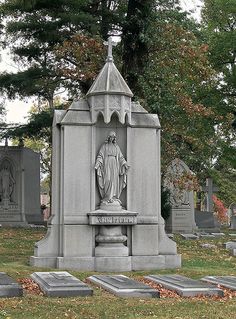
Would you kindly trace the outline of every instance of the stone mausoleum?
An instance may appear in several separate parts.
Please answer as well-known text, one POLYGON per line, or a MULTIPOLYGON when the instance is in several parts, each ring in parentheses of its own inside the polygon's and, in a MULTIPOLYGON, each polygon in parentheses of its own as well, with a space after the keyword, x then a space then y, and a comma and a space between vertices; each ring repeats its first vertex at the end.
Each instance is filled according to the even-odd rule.
POLYGON ((40 158, 39 154, 28 148, 21 146, 8 146, 6 142, 6 146, 0 146, 0 224, 8 226, 24 226, 30 223, 35 224, 33 223, 39 224, 43 223, 43 218, 40 207, 40 158))
POLYGON ((67 111, 59 110, 55 112, 53 127, 52 216, 46 237, 35 244, 35 252, 31 259, 31 265, 42 267, 55 267, 61 269, 71 269, 93 271, 121 271, 175 268, 181 266, 181 257, 177 254, 176 243, 167 237, 164 228, 164 221, 161 216, 160 185, 160 124, 157 115, 150 114, 139 104, 131 101, 133 94, 117 69, 113 62, 111 41, 109 38, 108 55, 106 63, 84 99, 73 102, 67 111))

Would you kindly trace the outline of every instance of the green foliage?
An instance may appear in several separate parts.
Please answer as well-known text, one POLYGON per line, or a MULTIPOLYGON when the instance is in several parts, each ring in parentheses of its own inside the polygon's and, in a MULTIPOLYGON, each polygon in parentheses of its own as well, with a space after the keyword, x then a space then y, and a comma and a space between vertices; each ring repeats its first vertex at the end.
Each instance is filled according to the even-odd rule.
POLYGON ((236 0, 205 0, 202 12, 203 24, 205 34, 209 47, 209 60, 216 71, 217 91, 213 101, 221 111, 221 115, 228 125, 221 124, 217 128, 223 137, 218 150, 218 156, 215 159, 214 169, 212 173, 220 189, 219 196, 227 206, 236 199, 234 189, 235 189, 236 151, 235 141, 236 135, 235 126, 236 104, 236 17, 236 0))
POLYGON ((161 215, 166 221, 169 217, 171 212, 170 195, 170 191, 162 186, 161 189, 161 215))
POLYGON ((79 94, 79 89, 83 89, 83 81, 78 77, 76 83, 70 82, 59 69, 62 59, 59 59, 55 49, 76 34, 86 34, 93 38, 96 35, 100 34, 102 38, 107 38, 109 32, 112 28, 119 29, 119 24, 125 13, 126 1, 100 1, 70 0, 46 1, 36 0, 32 1, 12 0, 7 0, 0 4, 0 10, 2 18, 6 20, 5 36, 2 36, 2 41, 11 51, 21 70, 15 74, 7 73, 0 76, 1 90, 6 92, 10 98, 14 98, 17 94, 21 97, 34 95, 42 97, 48 101, 51 107, 53 107, 53 100, 55 92, 63 86, 79 94))
POLYGON ((236 59, 235 61, 236 53, 236 0, 205 0, 202 14, 205 31, 209 46, 209 58, 213 66, 219 74, 219 89, 221 93, 227 101, 227 107, 232 113, 235 112, 236 92, 236 59))

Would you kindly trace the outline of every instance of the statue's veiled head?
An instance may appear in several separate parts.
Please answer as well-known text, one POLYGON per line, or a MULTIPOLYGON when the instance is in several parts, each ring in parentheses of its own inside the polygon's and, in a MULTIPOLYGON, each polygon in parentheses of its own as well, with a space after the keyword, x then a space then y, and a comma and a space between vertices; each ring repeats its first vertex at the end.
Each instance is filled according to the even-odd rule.
POLYGON ((116 143, 116 133, 114 131, 110 131, 108 135, 107 140, 109 142, 116 143))

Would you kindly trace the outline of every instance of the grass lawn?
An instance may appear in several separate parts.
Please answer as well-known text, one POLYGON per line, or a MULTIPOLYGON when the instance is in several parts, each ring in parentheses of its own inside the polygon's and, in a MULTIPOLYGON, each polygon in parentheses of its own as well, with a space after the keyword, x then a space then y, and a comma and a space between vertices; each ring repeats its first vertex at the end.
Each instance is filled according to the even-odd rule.
MULTIPOLYGON (((139 319, 150 318, 193 319, 236 319, 236 293, 230 293, 224 298, 204 297, 206 298, 187 298, 181 297, 163 296, 159 299, 120 298, 94 286, 94 295, 90 297, 50 298, 44 296, 28 290, 24 292, 24 297, 20 298, 0 298, 0 318, 10 319, 63 318, 113 318, 135 318, 139 319)), ((234 239, 229 236, 226 230, 226 236, 215 239, 204 239, 192 241, 182 240, 179 235, 174 236, 178 246, 178 251, 182 256, 182 268, 174 270, 162 270, 158 271, 122 273, 139 280, 145 275, 152 274, 164 274, 177 273, 196 279, 208 275, 236 275, 236 257, 231 257, 228 251, 222 247, 223 242, 234 239), (207 243, 216 244, 216 249, 201 248, 201 243, 207 243)), ((29 266, 29 256, 33 254, 34 243, 40 239, 45 235, 45 229, 40 229, 0 228, 0 271, 5 272, 17 280, 21 280, 28 277, 35 271, 47 271, 53 269, 41 269, 29 266)), ((91 272, 82 272, 70 271, 73 275, 82 280, 95 273, 91 272)))

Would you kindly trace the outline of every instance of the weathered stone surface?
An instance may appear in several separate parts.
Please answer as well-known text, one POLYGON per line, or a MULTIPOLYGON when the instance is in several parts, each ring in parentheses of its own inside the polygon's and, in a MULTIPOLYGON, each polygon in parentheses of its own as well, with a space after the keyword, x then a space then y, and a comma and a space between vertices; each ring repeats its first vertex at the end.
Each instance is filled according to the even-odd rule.
POLYGON ((31 275, 32 279, 39 285, 41 289, 47 296, 52 297, 60 297, 81 296, 88 296, 93 294, 93 290, 84 283, 78 279, 67 272, 36 272, 31 275))
POLYGON ((203 278, 200 280, 207 282, 208 282, 228 288, 232 290, 236 290, 236 276, 207 276, 203 278))
POLYGON ((111 292, 120 297, 134 297, 147 298, 151 297, 155 298, 159 298, 160 294, 157 290, 153 289, 147 285, 129 278, 123 275, 95 275, 87 278, 88 280, 110 292, 111 292))
POLYGON ((138 213, 133 212, 129 212, 125 210, 123 210, 116 212, 111 212, 103 210, 102 211, 101 209, 94 212, 88 213, 89 219, 89 224, 92 225, 132 225, 137 224, 137 217, 138 213))
POLYGON ((23 296, 23 290, 21 286, 9 276, 5 273, 4 272, 0 272, 0 297, 4 297, 2 298, 9 297, 19 297, 23 296))
POLYGON ((226 249, 236 249, 236 242, 234 241, 230 241, 225 243, 224 242, 223 247, 226 249))
POLYGON ((193 234, 180 234, 181 238, 185 239, 186 240, 193 240, 198 239, 198 236, 193 234))
POLYGON ((223 292, 222 290, 217 288, 210 284, 204 283, 198 280, 194 280, 184 276, 178 275, 152 275, 144 277, 156 283, 161 284, 166 288, 172 290, 176 291, 179 295, 191 297, 199 295, 199 294, 204 295, 213 296, 211 295, 223 296, 223 292))

